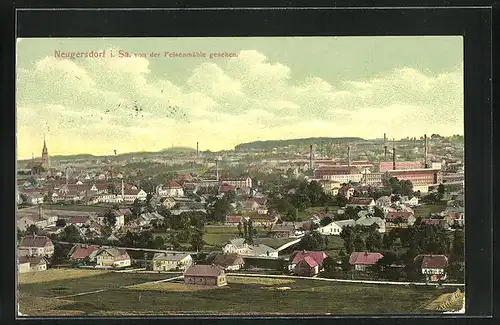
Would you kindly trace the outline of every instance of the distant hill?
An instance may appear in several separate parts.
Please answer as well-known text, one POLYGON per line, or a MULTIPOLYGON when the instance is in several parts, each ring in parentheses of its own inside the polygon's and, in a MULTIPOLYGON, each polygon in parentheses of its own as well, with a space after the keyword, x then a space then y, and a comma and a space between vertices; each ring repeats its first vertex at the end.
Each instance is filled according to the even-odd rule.
POLYGON ((306 147, 310 145, 319 145, 329 143, 342 143, 362 141, 366 141, 367 140, 357 137, 339 137, 335 138, 327 137, 318 137, 316 138, 288 139, 286 140, 273 140, 257 141, 246 143, 240 144, 235 146, 235 150, 250 150, 252 149, 269 150, 276 148, 291 146, 302 147, 306 147))

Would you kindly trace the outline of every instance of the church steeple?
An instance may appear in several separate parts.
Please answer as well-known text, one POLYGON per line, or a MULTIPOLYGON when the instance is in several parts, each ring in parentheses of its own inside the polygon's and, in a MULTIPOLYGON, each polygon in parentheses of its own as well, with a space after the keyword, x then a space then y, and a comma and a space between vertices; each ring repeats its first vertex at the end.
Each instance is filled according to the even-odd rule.
POLYGON ((44 140, 42 152, 42 167, 46 170, 50 169, 49 168, 49 160, 48 151, 46 143, 45 134, 44 135, 44 140))

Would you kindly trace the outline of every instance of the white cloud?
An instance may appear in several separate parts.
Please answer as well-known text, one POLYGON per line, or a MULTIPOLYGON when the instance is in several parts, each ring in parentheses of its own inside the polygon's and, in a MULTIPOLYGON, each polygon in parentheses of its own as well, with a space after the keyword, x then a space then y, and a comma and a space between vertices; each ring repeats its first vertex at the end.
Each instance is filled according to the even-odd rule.
POLYGON ((18 69, 17 88, 18 145, 21 156, 31 155, 31 151, 39 151, 39 140, 44 132, 48 132, 53 145, 61 153, 89 152, 98 153, 120 147, 118 151, 149 150, 167 147, 173 142, 177 145, 192 145, 197 141, 202 141, 205 147, 214 150, 230 148, 241 142, 262 139, 320 136, 354 136, 371 137, 384 132, 396 137, 433 133, 463 133, 463 68, 435 75, 426 74, 414 68, 400 67, 369 80, 345 80, 336 87, 323 79, 314 77, 303 80, 291 80, 291 68, 277 62, 270 62, 264 54, 253 50, 242 51, 238 57, 227 60, 227 64, 201 63, 188 73, 185 84, 176 84, 166 77, 153 77, 146 58, 65 60, 47 57, 36 62, 32 69, 18 69))

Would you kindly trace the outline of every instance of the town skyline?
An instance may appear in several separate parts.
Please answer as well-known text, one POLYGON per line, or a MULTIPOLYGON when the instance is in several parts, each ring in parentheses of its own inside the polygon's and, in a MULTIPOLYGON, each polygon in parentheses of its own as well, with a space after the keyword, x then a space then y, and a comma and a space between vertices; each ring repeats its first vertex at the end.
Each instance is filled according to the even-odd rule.
POLYGON ((237 144, 255 141, 317 137, 343 137, 380 138, 385 131, 389 138, 418 137, 435 133, 446 136, 463 133, 463 58, 461 37, 275 37, 271 38, 193 38, 188 42, 184 39, 23 39, 17 43, 17 148, 18 160, 40 155, 45 133, 51 156, 80 154, 111 155, 115 149, 119 152, 155 152, 172 147, 193 147, 200 141, 200 151, 232 150, 237 144), (100 49, 126 49, 129 53, 172 50, 179 52, 205 51, 238 53, 237 57, 211 59, 130 57, 124 58, 55 58, 54 51, 87 51, 100 49))

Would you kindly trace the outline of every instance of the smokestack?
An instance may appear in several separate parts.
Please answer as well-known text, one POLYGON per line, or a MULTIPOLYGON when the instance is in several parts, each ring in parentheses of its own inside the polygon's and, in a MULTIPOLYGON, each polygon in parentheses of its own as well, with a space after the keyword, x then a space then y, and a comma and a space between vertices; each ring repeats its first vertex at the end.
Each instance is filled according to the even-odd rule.
POLYGON ((351 159, 350 154, 350 146, 348 146, 347 151, 348 149, 347 154, 347 161, 348 167, 350 167, 350 163, 351 159))
POLYGON ((387 149, 387 145, 384 145, 384 160, 387 161, 387 153, 388 153, 387 149))
POLYGON ((122 200, 124 200, 124 183, 122 178, 121 185, 121 190, 122 200))
POLYGON ((427 140, 427 136, 428 135, 424 134, 424 168, 428 168, 427 155, 427 147, 428 145, 427 140))
POLYGON ((312 172, 313 168, 313 145, 310 145, 309 150, 310 158, 309 156, 310 164, 310 168, 312 172))
POLYGON ((196 153, 197 158, 199 154, 199 142, 197 142, 196 153))
POLYGON ((384 145, 385 145, 387 140, 386 135, 386 133, 384 133, 384 145))
POLYGON ((393 145, 393 170, 396 170, 396 154, 395 145, 393 145))
POLYGON ((219 170, 218 166, 218 162, 217 158, 215 162, 216 164, 216 180, 219 181, 219 170))

